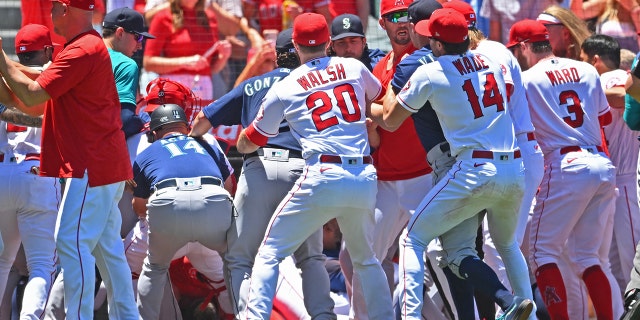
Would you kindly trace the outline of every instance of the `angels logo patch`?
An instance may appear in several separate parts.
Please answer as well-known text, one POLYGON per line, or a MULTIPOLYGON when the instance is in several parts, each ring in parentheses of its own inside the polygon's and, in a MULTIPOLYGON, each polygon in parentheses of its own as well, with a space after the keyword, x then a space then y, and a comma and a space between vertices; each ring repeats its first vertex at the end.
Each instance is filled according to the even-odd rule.
POLYGON ((410 80, 409 80, 402 89, 401 91, 403 91, 403 92, 408 90, 409 88, 410 90, 411 84, 410 80))

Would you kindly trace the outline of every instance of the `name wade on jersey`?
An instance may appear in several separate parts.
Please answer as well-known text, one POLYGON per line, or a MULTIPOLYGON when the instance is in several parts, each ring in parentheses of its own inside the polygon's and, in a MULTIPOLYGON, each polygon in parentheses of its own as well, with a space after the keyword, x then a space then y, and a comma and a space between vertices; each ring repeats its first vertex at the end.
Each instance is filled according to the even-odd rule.
POLYGON ((464 56, 456 60, 452 61, 453 64, 459 72, 461 76, 472 72, 476 72, 490 68, 481 57, 477 55, 471 56, 464 56))
POLYGON ((570 68, 564 68, 557 70, 550 70, 545 72, 551 83, 551 85, 557 85, 571 82, 576 83, 580 82, 580 77, 576 68, 572 67, 570 68))
POLYGON ((305 91, 324 84, 335 81, 340 80, 346 79, 346 75, 344 67, 340 62, 336 64, 327 66, 324 70, 313 70, 304 75, 297 79, 297 81, 305 91))

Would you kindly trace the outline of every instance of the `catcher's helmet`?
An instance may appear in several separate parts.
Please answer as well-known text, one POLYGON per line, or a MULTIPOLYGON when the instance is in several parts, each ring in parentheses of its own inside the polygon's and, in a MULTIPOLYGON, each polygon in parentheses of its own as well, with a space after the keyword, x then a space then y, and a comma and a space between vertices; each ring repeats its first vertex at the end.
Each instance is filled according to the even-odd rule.
POLYGON ((149 125, 149 129, 152 131, 158 130, 157 129, 162 126, 171 123, 181 122, 188 125, 188 120, 184 111, 183 108, 176 104, 164 104, 155 109, 151 114, 151 119, 149 125))

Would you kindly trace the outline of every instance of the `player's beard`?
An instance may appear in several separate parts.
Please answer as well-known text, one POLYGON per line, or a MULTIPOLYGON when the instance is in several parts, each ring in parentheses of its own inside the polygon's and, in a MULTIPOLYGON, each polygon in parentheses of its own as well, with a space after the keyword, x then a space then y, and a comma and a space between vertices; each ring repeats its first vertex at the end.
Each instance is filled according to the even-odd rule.
POLYGON ((411 40, 408 27, 399 27, 395 30, 394 34, 390 35, 390 41, 399 45, 406 45, 411 42, 411 40))

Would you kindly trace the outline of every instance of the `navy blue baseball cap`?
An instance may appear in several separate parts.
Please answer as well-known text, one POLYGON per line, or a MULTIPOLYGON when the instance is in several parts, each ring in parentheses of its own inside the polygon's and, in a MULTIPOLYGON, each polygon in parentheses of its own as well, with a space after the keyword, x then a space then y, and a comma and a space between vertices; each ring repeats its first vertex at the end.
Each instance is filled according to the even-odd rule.
POLYGON ((429 19, 435 10, 443 8, 443 7, 438 1, 434 0, 416 0, 410 4, 408 8, 408 12, 409 22, 416 24, 420 21, 429 19))
POLYGON ((331 27, 331 40, 338 40, 347 37, 365 37, 364 29, 361 20, 357 15, 349 14, 341 14, 343 15, 336 16, 332 22, 331 27))
POLYGON ((105 15, 102 24, 103 28, 114 29, 121 27, 126 31, 134 34, 141 35, 146 38, 154 39, 154 36, 145 31, 144 22, 144 17, 138 12, 127 7, 125 7, 112 10, 112 11, 105 15))
POLYGON ((289 28, 282 31, 278 34, 276 41, 276 45, 275 47, 277 52, 295 52, 295 49, 292 40, 292 35, 293 29, 289 28))

